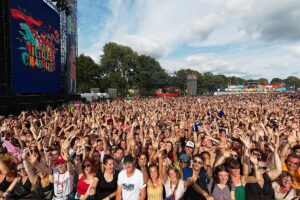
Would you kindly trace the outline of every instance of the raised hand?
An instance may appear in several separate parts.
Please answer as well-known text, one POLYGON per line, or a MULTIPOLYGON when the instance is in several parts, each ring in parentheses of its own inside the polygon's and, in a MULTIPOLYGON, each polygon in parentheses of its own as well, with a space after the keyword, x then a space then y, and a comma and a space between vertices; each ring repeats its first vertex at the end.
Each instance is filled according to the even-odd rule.
POLYGON ((251 141, 249 137, 245 135, 244 135, 240 137, 240 139, 246 148, 249 149, 251 148, 251 141))
POLYGON ((250 160, 254 165, 258 165, 256 164, 258 163, 257 156, 253 154, 251 155, 250 156, 250 160))

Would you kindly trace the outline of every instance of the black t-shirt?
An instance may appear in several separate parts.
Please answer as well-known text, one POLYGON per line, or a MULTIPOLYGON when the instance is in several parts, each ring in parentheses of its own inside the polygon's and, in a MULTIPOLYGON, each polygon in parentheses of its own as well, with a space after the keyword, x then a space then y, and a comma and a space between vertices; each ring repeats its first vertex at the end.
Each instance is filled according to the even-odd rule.
MULTIPOLYGON (((205 174, 206 172, 207 171, 203 168, 201 168, 201 169, 198 176, 200 177, 196 180, 196 184, 202 189, 208 193, 209 193, 207 187, 208 182, 209 182, 205 174)), ((189 186, 186 191, 184 197, 184 199, 189 200, 205 200, 207 199, 194 190, 192 186, 189 186)))
MULTIPOLYGON (((103 172, 99 171, 96 176, 99 180, 99 182, 97 186, 97 199, 102 199, 106 197, 116 191, 117 187, 118 171, 116 171, 111 182, 107 182, 104 176, 103 172)), ((114 199, 116 198, 111 198, 114 199)))
POLYGON ((268 175, 267 174, 263 174, 264 182, 263 188, 262 189, 258 183, 252 183, 246 184, 245 190, 246 196, 246 200, 273 200, 275 199, 274 190, 273 190, 271 181, 268 175))

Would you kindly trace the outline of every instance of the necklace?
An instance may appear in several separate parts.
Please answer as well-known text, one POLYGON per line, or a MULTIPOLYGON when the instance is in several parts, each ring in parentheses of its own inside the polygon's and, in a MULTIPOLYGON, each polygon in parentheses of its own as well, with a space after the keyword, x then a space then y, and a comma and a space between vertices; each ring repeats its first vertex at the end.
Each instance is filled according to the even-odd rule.
POLYGON ((64 181, 66 172, 62 174, 60 173, 58 173, 57 177, 57 181, 55 181, 56 187, 56 191, 57 195, 61 196, 62 197, 63 197, 64 189, 64 181))

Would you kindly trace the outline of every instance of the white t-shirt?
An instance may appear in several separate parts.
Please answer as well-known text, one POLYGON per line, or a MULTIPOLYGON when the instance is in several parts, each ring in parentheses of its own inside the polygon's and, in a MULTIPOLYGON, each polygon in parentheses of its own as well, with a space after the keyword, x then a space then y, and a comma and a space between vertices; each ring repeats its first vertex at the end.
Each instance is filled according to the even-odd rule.
POLYGON ((64 200, 68 198, 67 196, 72 192, 73 188, 73 175, 70 174, 69 171, 64 172, 66 173, 60 174, 58 169, 57 168, 53 168, 54 186, 54 195, 53 200, 64 200))
MULTIPOLYGON (((179 180, 178 186, 175 192, 175 200, 178 200, 183 197, 185 190, 184 186, 184 182, 183 180, 179 180)), ((173 193, 173 192, 175 189, 176 185, 173 185, 172 183, 172 189, 170 186, 170 180, 169 177, 164 185, 166 193, 166 197, 170 197, 173 193)))
POLYGON ((127 177, 126 172, 126 170, 123 170, 119 173, 118 178, 118 186, 119 184, 122 188, 122 199, 125 200, 138 200, 140 195, 140 189, 142 189, 146 187, 146 185, 144 182, 143 175, 141 171, 137 169, 135 169, 134 173, 131 177, 127 177))
POLYGON ((279 192, 280 185, 276 182, 273 182, 272 185, 273 188, 275 193, 275 199, 278 200, 283 200, 284 197, 284 200, 290 200, 295 197, 297 196, 296 193, 295 189, 291 189, 286 197, 286 194, 283 194, 279 192))

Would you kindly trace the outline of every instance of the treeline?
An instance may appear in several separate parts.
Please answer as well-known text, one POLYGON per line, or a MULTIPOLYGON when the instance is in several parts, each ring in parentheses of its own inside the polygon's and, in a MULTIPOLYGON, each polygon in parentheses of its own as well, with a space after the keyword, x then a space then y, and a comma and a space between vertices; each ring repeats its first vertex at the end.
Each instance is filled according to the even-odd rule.
MULTIPOLYGON (((261 78, 257 80, 247 80, 234 76, 216 75, 210 72, 200 73, 197 71, 189 69, 183 69, 175 72, 174 76, 168 75, 157 60, 149 56, 139 55, 129 47, 110 42, 106 44, 103 49, 103 54, 100 58, 100 63, 98 64, 93 61, 90 57, 82 54, 78 57, 77 64, 77 92, 89 92, 91 88, 99 88, 103 92, 110 88, 116 88, 119 94, 123 96, 128 94, 128 89, 132 88, 139 90, 140 95, 144 96, 153 95, 157 89, 168 86, 174 88, 179 88, 183 93, 186 88, 187 78, 187 74, 195 74, 198 80, 197 83, 197 90, 198 94, 204 94, 215 91, 219 88, 224 88, 228 86, 228 84, 246 84, 249 82, 268 83, 267 78, 261 78)), ((285 83, 287 87, 295 87, 300 88, 300 79, 291 75, 290 77, 283 79, 275 78, 271 80, 271 83, 285 83)))

